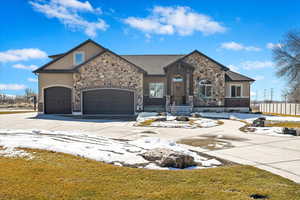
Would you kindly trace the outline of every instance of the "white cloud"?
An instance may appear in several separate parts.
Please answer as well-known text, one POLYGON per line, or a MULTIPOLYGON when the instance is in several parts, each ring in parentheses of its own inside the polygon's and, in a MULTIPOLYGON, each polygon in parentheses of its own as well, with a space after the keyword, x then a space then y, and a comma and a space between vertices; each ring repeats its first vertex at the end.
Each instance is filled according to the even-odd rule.
POLYGON ((84 2, 85 3, 75 0, 53 0, 53 2, 61 5, 65 7, 71 8, 79 10, 93 11, 94 10, 90 3, 88 1, 84 2))
POLYGON ((266 48, 271 49, 275 48, 276 47, 282 47, 282 44, 278 43, 274 44, 275 43, 267 43, 266 46, 266 48))
POLYGON ((250 93, 251 96, 256 96, 256 93, 252 91, 250 93))
POLYGON ((10 62, 21 61, 25 61, 31 59, 37 59, 46 58, 47 56, 47 54, 39 49, 35 48, 29 48, 25 49, 17 49, 9 50, 2 52, 0 52, 0 62, 10 62))
POLYGON ((178 7, 168 7, 156 6, 151 10, 151 14, 146 18, 132 17, 124 18, 124 22, 132 27, 142 31, 149 34, 156 34, 169 35, 177 33, 182 36, 191 35, 196 31, 201 32, 206 35, 225 32, 226 28, 222 26, 219 22, 215 21, 210 17, 206 15, 193 11, 190 7, 176 6, 178 7))
POLYGON ((32 71, 38 68, 36 65, 26 65, 20 64, 16 64, 11 67, 19 69, 31 70, 32 71))
POLYGON ((0 90, 23 90, 27 87, 25 85, 21 84, 0 84, 0 90))
POLYGON ((229 65, 228 66, 228 67, 231 71, 238 72, 239 68, 236 66, 231 64, 229 65))
POLYGON ((55 18, 72 30, 83 30, 85 34, 91 37, 95 37, 98 30, 104 31, 109 27, 103 19, 98 18, 97 21, 92 22, 88 21, 78 14, 83 11, 87 11, 94 14, 98 15, 102 11, 98 8, 93 8, 89 2, 87 1, 84 3, 77 0, 55 0, 43 1, 43 3, 38 0, 29 2, 35 10, 44 14, 49 18, 55 18))
POLYGON ((274 63, 270 61, 246 61, 241 63, 242 68, 247 69, 245 70, 259 69, 271 67, 275 66, 274 65, 274 63))
POLYGON ((224 49, 238 51, 242 50, 251 51, 260 51, 261 49, 257 47, 251 46, 246 46, 240 43, 239 43, 232 41, 230 42, 226 42, 222 43, 220 47, 224 49))
POLYGON ((37 82, 39 81, 35 78, 28 78, 27 81, 32 82, 37 82))
POLYGON ((265 77, 261 75, 258 75, 253 78, 258 81, 259 80, 263 80, 265 77))

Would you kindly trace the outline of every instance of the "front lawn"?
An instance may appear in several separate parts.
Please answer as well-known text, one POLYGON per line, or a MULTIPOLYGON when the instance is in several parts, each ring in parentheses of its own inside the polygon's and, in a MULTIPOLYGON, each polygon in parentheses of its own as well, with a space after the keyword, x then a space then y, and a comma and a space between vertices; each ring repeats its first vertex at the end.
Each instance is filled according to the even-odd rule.
POLYGON ((235 200, 251 199, 249 195, 256 194, 267 195, 269 199, 300 199, 300 185, 296 184, 291 181, 265 171, 249 166, 241 166, 237 165, 207 169, 197 170, 179 170, 175 171, 169 170, 164 171, 128 168, 115 166, 87 159, 65 154, 39 150, 26 150, 29 152, 35 152, 33 160, 27 160, 23 158, 8 158, 0 157, 0 199, 20 199, 24 200, 47 199, 70 199, 74 200, 79 199, 87 199, 138 200, 183 200, 198 199, 205 200, 226 199, 235 200))

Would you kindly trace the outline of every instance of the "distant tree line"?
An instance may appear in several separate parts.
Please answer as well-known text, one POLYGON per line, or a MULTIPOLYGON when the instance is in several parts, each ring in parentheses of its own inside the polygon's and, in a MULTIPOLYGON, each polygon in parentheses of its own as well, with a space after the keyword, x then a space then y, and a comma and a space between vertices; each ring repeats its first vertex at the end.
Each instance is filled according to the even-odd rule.
POLYGON ((26 88, 23 95, 15 95, 17 96, 12 95, 2 94, 0 92, 0 104, 14 104, 29 103, 33 103, 34 99, 35 97, 36 99, 36 94, 33 89, 29 88, 26 88))

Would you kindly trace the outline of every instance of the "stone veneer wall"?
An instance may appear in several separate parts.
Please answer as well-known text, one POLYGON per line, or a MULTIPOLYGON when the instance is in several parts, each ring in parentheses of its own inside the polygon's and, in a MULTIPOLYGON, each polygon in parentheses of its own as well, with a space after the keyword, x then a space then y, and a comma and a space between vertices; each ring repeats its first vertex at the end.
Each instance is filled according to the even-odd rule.
POLYGON ((190 64, 195 67, 195 69, 193 73, 193 78, 194 106, 224 106, 225 90, 225 71, 222 70, 220 66, 212 61, 201 55, 199 53, 195 52, 184 59, 184 61, 190 64), (198 80, 202 80, 200 79, 207 79, 211 81, 212 83, 213 93, 212 98, 201 98, 197 95, 198 91, 198 80))
POLYGON ((136 103, 137 109, 142 109, 143 103, 143 73, 137 68, 133 65, 129 63, 117 56, 109 52, 106 52, 89 62, 85 64, 80 68, 78 73, 74 73, 74 90, 75 100, 74 104, 73 111, 77 112, 81 112, 81 91, 86 89, 103 88, 118 88, 134 90, 135 92, 136 103))

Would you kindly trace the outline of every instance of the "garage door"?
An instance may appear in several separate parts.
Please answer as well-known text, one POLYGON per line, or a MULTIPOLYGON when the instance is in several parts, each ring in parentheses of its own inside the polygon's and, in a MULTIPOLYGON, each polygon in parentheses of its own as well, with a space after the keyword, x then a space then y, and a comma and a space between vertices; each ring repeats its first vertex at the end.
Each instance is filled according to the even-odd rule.
POLYGON ((64 87, 51 87, 44 90, 44 96, 45 110, 45 114, 71 114, 71 89, 64 87))
POLYGON ((87 91, 83 92, 83 114, 133 114, 134 112, 134 93, 130 91, 113 89, 98 89, 100 90, 95 90, 87 91))

